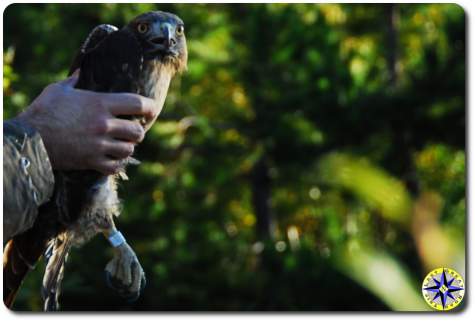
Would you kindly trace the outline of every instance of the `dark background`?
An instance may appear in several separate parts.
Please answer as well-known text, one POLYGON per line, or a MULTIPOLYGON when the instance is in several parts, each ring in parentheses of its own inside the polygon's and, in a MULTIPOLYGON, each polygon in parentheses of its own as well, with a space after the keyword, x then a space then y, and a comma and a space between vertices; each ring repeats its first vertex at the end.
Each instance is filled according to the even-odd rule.
MULTIPOLYGON (((188 72, 174 81, 161 117, 136 152, 143 165, 129 170, 131 179, 120 186, 125 209, 117 224, 137 253, 147 275, 147 288, 135 304, 127 304, 104 285, 103 268, 111 256, 111 248, 101 236, 73 253, 67 265, 61 302, 63 310, 429 310, 421 295, 421 281, 431 269, 446 266, 465 274, 465 67, 465 14, 459 6, 447 4, 387 5, 294 4, 240 5, 166 4, 28 5, 9 5, 4 14, 4 119, 10 118, 28 105, 47 84, 64 78, 74 53, 93 27, 103 22, 121 26, 142 12, 159 9, 176 13, 185 21, 190 60, 188 72)), ((15 305, 15 310, 41 310, 40 285, 44 265, 40 263, 27 279, 15 305)))

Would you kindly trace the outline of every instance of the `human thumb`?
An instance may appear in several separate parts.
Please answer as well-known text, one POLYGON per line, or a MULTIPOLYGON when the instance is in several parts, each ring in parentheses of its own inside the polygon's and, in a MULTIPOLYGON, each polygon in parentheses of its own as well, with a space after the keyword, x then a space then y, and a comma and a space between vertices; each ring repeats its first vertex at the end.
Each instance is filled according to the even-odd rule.
POLYGON ((60 82, 63 86, 69 87, 73 87, 75 86, 77 82, 79 77, 80 71, 79 69, 76 69, 71 76, 64 80, 60 82))

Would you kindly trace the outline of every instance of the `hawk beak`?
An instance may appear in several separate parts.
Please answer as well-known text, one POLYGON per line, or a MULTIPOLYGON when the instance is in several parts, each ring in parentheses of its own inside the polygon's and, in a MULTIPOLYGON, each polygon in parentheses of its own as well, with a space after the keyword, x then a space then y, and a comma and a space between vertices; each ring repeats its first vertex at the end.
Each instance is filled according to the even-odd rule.
POLYGON ((162 27, 162 31, 164 36, 165 41, 165 45, 169 48, 173 46, 176 42, 173 38, 172 35, 171 26, 169 23, 165 23, 162 27))
POLYGON ((172 30, 173 30, 172 26, 168 23, 164 23, 159 26, 155 27, 153 31, 152 36, 149 40, 150 45, 151 44, 153 52, 160 52, 169 55, 175 56, 177 53, 173 48, 176 44, 176 39, 174 38, 172 30))

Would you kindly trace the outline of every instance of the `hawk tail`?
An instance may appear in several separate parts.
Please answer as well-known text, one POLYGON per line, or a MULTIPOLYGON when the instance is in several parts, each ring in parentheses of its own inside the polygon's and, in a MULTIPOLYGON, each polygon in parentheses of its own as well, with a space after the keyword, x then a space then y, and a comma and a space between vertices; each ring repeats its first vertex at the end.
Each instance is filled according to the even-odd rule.
POLYGON ((31 235, 27 231, 27 233, 17 236, 8 241, 4 249, 3 260, 3 296, 4 304, 10 309, 11 309, 18 291, 24 279, 31 269, 32 270, 44 251, 44 243, 36 241, 37 242, 31 242, 31 235))
POLYGON ((27 272, 26 272, 21 268, 15 268, 21 260, 17 253, 17 249, 13 240, 10 240, 6 245, 4 249, 3 264, 4 264, 3 275, 4 283, 3 292, 3 296, 4 304, 10 309, 11 309, 17 293, 23 280, 23 279, 27 272))
POLYGON ((68 256, 68 254, 72 244, 70 233, 64 233, 51 241, 48 248, 45 253, 46 267, 41 290, 44 303, 44 311, 55 311, 59 310, 59 298, 61 289, 61 285, 64 274, 64 266, 68 256))

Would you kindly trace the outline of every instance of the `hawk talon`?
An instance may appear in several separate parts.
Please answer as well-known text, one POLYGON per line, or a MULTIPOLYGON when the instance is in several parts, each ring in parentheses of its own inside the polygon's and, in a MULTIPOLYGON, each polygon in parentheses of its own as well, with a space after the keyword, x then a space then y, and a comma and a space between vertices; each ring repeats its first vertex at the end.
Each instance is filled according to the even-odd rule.
POLYGON ((146 280, 145 275, 142 275, 140 288, 138 292, 128 292, 126 287, 123 286, 119 279, 113 277, 109 271, 104 271, 105 273, 105 277, 107 286, 117 292, 120 297, 124 298, 127 302, 128 303, 132 303, 138 300, 139 297, 143 294, 146 284, 146 280))
POLYGON ((128 244, 124 243, 116 248, 116 251, 113 259, 106 265, 105 272, 106 284, 129 302, 133 302, 137 300, 144 289, 146 281, 144 272, 134 252, 128 244))

